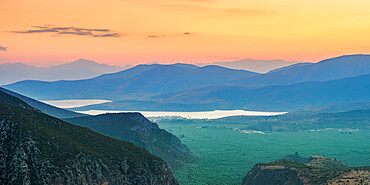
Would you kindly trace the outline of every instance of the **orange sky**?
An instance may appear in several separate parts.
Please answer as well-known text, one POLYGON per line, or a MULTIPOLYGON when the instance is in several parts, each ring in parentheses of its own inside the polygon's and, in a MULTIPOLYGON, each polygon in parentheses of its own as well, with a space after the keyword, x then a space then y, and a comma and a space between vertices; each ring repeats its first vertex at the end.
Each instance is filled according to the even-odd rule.
POLYGON ((71 61, 83 58, 114 65, 120 65, 156 62, 165 63, 183 62, 194 63, 228 61, 247 58, 254 59, 276 59, 306 61, 316 62, 322 59, 347 54, 370 53, 370 0, 210 0, 31 0, 0 0, 0 46, 6 47, 7 52, 0 48, 0 63, 15 62, 36 63, 45 65, 50 64, 71 61), (74 27, 68 30, 55 30, 62 27, 74 27), (109 31, 91 31, 91 29, 109 29, 109 31), (40 30, 36 33, 27 33, 35 30, 40 30))

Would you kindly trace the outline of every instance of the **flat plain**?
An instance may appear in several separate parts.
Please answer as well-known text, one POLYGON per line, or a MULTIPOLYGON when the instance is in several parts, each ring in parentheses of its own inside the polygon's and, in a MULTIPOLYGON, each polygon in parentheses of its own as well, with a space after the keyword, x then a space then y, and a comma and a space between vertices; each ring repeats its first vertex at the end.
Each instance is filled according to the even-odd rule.
POLYGON ((161 128, 165 129, 179 137, 183 143, 189 147, 197 159, 192 163, 185 166, 180 170, 176 171, 174 174, 180 184, 241 184, 243 178, 248 171, 257 163, 262 163, 274 161, 288 154, 293 154, 297 152, 302 156, 308 156, 314 154, 334 158, 351 166, 363 166, 370 165, 370 133, 367 131, 340 131, 336 130, 320 131, 271 132, 257 132, 240 130, 239 128, 243 128, 243 124, 235 124, 221 123, 213 124, 209 123, 201 124, 198 119, 196 124, 191 120, 166 120, 158 123, 161 128))

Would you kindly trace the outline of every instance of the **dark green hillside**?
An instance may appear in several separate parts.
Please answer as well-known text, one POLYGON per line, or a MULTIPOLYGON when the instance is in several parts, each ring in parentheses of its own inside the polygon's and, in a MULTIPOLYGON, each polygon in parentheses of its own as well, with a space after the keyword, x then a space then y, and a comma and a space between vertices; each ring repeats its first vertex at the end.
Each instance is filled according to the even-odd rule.
POLYGON ((145 150, 136 146, 131 143, 110 138, 97 133, 87 128, 76 126, 34 110, 18 106, 19 101, 7 101, 7 104, 2 100, 12 99, 10 95, 6 98, 3 93, 0 103, 0 160, 1 184, 102 184, 107 182, 118 184, 177 184, 166 164, 163 160, 150 154, 145 150))
POLYGON ((1 102, 10 104, 21 107, 26 109, 33 110, 34 110, 34 108, 28 105, 28 104, 21 100, 2 91, 2 88, 0 88, 0 100, 1 102))
POLYGON ((167 162, 171 168, 178 168, 183 164, 190 161, 192 157, 191 156, 190 151, 177 137, 163 129, 160 129, 156 123, 153 123, 147 119, 140 113, 118 113, 116 114, 105 114, 94 116, 88 116, 66 119, 70 123, 81 126, 86 127, 103 134, 122 140, 131 142, 147 150, 154 155, 159 156, 167 162))

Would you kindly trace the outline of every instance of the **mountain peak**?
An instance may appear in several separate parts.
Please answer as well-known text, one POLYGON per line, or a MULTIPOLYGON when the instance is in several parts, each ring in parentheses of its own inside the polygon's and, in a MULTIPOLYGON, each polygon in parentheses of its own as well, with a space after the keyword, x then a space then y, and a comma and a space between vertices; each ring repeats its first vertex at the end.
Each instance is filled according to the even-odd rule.
POLYGON ((369 62, 370 64, 370 55, 366 54, 354 54, 352 55, 344 55, 328 59, 323 60, 315 64, 325 63, 338 62, 359 62, 363 63, 364 62, 369 62), (351 61, 348 61, 349 60, 351 61))
POLYGON ((73 64, 88 64, 86 63, 93 64, 99 64, 94 61, 83 59, 79 59, 77 60, 70 63, 73 64))

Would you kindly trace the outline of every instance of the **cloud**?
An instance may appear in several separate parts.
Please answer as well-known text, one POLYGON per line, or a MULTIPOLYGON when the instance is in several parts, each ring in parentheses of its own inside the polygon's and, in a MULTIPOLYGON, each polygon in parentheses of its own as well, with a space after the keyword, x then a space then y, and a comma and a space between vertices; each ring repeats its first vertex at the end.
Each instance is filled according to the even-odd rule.
POLYGON ((188 32, 184 32, 181 34, 175 34, 171 35, 157 34, 148 35, 145 37, 150 38, 159 38, 173 36, 180 36, 189 35, 192 33, 188 32))
POLYGON ((5 51, 6 52, 7 51, 7 47, 1 46, 0 47, 0 51, 5 51))
POLYGON ((24 30, 20 31, 11 31, 14 33, 28 34, 31 33, 54 33, 58 35, 54 35, 52 36, 63 35, 75 35, 82 36, 101 37, 118 37, 122 36, 118 33, 113 32, 109 29, 93 29, 74 27, 65 27, 45 26, 32 26, 37 29, 24 30))
POLYGON ((95 37, 120 37, 120 34, 116 33, 110 33, 108 34, 100 34, 92 35, 95 37))
POLYGON ((149 35, 146 37, 151 38, 155 38, 166 37, 166 35, 149 35))

